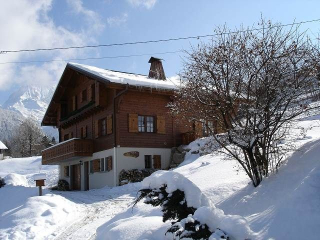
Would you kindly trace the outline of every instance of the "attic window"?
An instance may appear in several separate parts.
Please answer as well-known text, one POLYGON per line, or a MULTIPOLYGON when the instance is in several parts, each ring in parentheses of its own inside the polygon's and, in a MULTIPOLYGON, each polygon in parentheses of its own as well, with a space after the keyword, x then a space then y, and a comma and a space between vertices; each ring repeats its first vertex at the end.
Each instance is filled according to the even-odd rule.
POLYGON ((87 89, 86 89, 82 91, 82 99, 81 100, 82 102, 87 101, 87 89))

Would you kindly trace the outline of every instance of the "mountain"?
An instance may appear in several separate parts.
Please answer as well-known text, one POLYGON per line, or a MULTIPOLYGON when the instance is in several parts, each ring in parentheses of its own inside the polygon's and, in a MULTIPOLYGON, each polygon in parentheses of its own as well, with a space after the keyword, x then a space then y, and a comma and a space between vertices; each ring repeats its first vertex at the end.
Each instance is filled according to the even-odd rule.
MULTIPOLYGON (((13 134, 10 132, 14 127, 19 125, 21 121, 25 118, 32 117, 40 124, 43 117, 54 92, 55 87, 46 88, 34 86, 23 86, 16 91, 11 94, 6 102, 2 106, 0 120, 0 135, 1 133, 8 138, 13 134)), ((42 127, 43 131, 49 136, 52 136, 58 139, 58 134, 57 130, 51 127, 42 127)), ((1 134, 0 137, 1 140, 1 134)))
POLYGON ((21 124, 24 118, 20 113, 14 111, 1 108, 0 109, 0 140, 9 140, 12 136, 14 132, 15 128, 21 124))
POLYGON ((45 88, 33 86, 25 86, 20 88, 9 96, 8 100, 1 106, 5 109, 12 110, 16 112, 20 113, 26 118, 31 116, 40 122, 44 115, 52 96, 54 91, 53 87, 49 88, 45 88))

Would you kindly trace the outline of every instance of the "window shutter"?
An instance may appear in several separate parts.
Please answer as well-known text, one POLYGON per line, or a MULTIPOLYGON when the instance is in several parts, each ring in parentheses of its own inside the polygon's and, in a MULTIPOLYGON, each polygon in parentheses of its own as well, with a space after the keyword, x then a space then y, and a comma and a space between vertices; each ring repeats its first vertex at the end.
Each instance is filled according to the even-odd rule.
POLYGON ((153 158, 153 168, 156 169, 161 169, 161 155, 154 155, 153 158))
POLYGON ((95 133, 95 138, 98 138, 99 136, 99 120, 95 120, 95 127, 94 125, 95 133))
POLYGON ((161 134, 165 134, 166 133, 165 122, 165 116, 157 116, 157 133, 161 134))
POLYGON ((111 171, 112 169, 112 156, 109 156, 107 159, 107 171, 111 171))
POLYGON ((196 121, 195 124, 195 137, 197 138, 201 138, 203 135, 202 123, 200 121, 196 121))
POLYGON ((75 111, 76 109, 76 96, 73 96, 72 99, 72 111, 75 111))
POLYGON ((99 172, 100 170, 100 160, 99 159, 95 159, 94 161, 93 159, 93 172, 99 172))
POLYGON ((129 125, 129 132, 137 133, 138 131, 138 114, 129 114, 129 119, 128 117, 129 125))
POLYGON ((108 115, 107 118, 107 134, 112 134, 113 130, 113 122, 112 115, 108 115))
POLYGON ((80 101, 82 104, 83 100, 83 95, 81 90, 80 94, 79 98, 80 96, 80 101))
POLYGON ((64 166, 64 176, 67 177, 69 176, 69 167, 68 166, 64 166))

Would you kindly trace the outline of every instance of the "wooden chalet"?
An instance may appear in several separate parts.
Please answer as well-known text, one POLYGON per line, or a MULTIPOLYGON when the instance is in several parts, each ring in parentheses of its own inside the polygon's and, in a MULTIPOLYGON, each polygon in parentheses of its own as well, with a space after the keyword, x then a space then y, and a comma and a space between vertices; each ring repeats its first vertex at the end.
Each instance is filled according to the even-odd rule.
POLYGON ((170 162, 171 148, 180 145, 184 141, 194 140, 194 135, 181 135, 192 130, 187 124, 178 124, 169 112, 167 105, 172 99, 172 95, 180 83, 166 79, 161 60, 156 58, 151 58, 149 76, 101 69, 96 67, 73 63, 68 63, 64 71, 43 119, 42 126, 53 126, 59 129, 59 143, 42 151, 42 164, 46 165, 51 164, 60 165, 60 179, 64 179, 69 182, 73 190, 85 190, 107 186, 117 186, 119 182, 118 177, 121 170, 152 168, 159 169, 168 169, 170 162))

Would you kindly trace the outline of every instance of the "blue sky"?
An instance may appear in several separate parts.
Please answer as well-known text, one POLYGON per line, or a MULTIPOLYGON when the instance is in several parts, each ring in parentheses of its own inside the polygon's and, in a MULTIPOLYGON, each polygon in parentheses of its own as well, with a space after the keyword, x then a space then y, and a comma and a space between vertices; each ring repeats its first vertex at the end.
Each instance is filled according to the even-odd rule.
MULTIPOLYGON (((231 28, 238 27, 242 24, 250 27, 260 19, 261 13, 267 19, 286 24, 319 18, 320 1, 312 0, 296 1, 292 0, 274 1, 276 0, 266 1, 254 0, 246 1, 226 0, 222 1, 211 0, 102 0, 13 0, 0 3, 0 27, 5 37, 0 38, 0 50, 66 46, 96 44, 103 44, 140 41, 199 35, 212 34, 215 27, 226 23, 231 28)), ((167 76, 177 75, 182 68, 183 54, 179 53, 169 54, 155 54, 153 53, 172 52, 190 49, 190 45, 196 45, 198 40, 185 40, 174 42, 81 50, 14 54, 0 54, 0 62, 32 61, 45 60, 130 55, 151 54, 164 60, 164 68, 167 76)), ((67 62, 53 62, 48 63, 0 64, 0 105, 4 102, 12 92, 21 86, 31 84, 46 87, 55 86, 67 62)), ((76 59, 72 61, 104 68, 146 74, 149 68, 148 60, 150 55, 138 57, 81 61, 76 59)), ((319 22, 302 25, 302 29, 308 29, 311 35, 316 36, 319 32, 319 22)), ((209 39, 201 39, 205 41, 209 39)))

